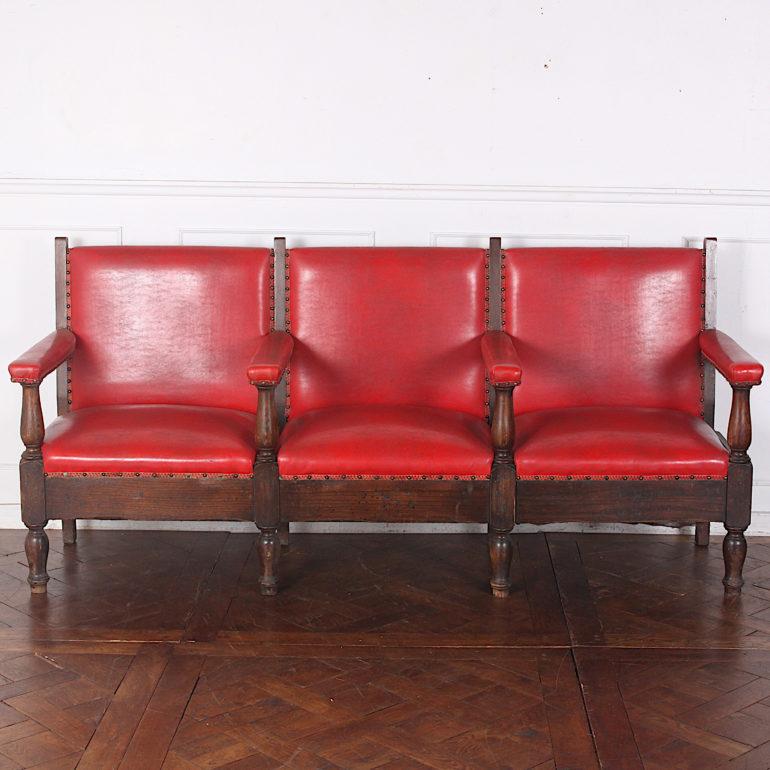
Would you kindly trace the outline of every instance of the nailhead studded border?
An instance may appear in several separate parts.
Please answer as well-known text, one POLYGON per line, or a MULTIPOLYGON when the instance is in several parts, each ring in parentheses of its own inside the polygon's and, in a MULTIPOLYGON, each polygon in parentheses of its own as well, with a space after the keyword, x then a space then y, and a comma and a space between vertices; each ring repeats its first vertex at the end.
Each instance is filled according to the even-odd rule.
MULTIPOLYGON (((701 330, 705 330, 706 326, 706 306, 705 302, 706 296, 706 273, 707 263, 705 246, 701 253, 701 330)), ((700 416, 705 417, 705 364, 703 355, 699 353, 698 357, 700 369, 700 387, 701 391, 700 400, 700 416)))
POLYGON ((467 480, 472 481, 489 479, 490 475, 454 475, 450 474, 432 475, 413 474, 407 475, 383 475, 361 474, 302 474, 302 475, 280 476, 284 480, 467 480))
POLYGON ((500 287, 501 295, 500 299, 501 307, 501 330, 506 332, 506 251, 501 246, 500 261, 500 269, 501 273, 500 280, 500 287))
POLYGON ((269 300, 270 318, 270 331, 275 331, 275 258, 275 254, 274 249, 270 249, 269 270, 269 300))
MULTIPOLYGON (((485 263, 484 267, 485 273, 485 279, 484 294, 485 306, 484 327, 485 331, 490 331, 490 252, 488 248, 485 252, 485 263)), ((484 380, 484 416, 488 422, 491 418, 491 383, 485 369, 484 380)))
POLYGON ((669 475, 584 475, 580 474, 572 475, 554 475, 541 474, 537 475, 517 475, 517 480, 546 480, 550 481, 595 480, 618 480, 627 481, 650 480, 726 480, 728 476, 698 475, 691 474, 669 475))
POLYGON ((196 478, 252 478, 254 474, 226 473, 169 473, 147 472, 83 472, 73 471, 71 472, 44 472, 44 476, 56 478, 75 478, 79 477, 92 478, 106 477, 113 478, 128 478, 133 477, 150 478, 183 478, 187 479, 196 478))
MULTIPOLYGON (((70 249, 67 247, 65 262, 65 300, 66 328, 71 331, 71 274, 70 249)), ((71 357, 66 360, 66 382, 67 386, 66 395, 68 408, 72 405, 72 386, 71 357)))
MULTIPOLYGON (((283 300, 285 305, 284 310, 284 326, 287 333, 291 334, 290 295, 290 250, 285 248, 284 255, 284 296, 283 300)), ((288 421, 290 417, 291 395, 291 367, 290 362, 284 373, 285 381, 285 394, 284 417, 285 421, 288 421)))

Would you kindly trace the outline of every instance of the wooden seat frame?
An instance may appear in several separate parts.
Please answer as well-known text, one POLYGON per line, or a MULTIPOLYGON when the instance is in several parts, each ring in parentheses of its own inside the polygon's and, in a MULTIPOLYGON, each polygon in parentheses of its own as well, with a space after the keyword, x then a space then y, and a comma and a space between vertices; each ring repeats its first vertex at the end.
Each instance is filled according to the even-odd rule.
MULTIPOLYGON (((25 447, 20 464, 22 519, 28 530, 25 546, 29 564, 29 582, 34 594, 46 592, 48 539, 44 529, 50 519, 62 519, 65 544, 76 543, 76 518, 180 521, 253 520, 260 529, 261 591, 268 596, 277 593, 280 541, 288 542, 289 522, 488 522, 492 593, 507 597, 510 588, 511 532, 516 523, 595 522, 644 523, 681 526, 683 522, 696 524, 696 544, 708 545, 709 522, 722 522, 728 531, 724 539, 725 589, 740 592, 747 547, 744 533, 751 521, 752 465, 747 451, 751 442, 750 385, 734 384, 727 438, 719 436, 729 453, 728 479, 698 480, 517 480, 513 452, 514 439, 513 382, 491 387, 493 462, 489 479, 286 479, 279 476, 277 454, 280 427, 284 420, 286 395, 285 378, 278 384, 257 382, 256 438, 257 448, 252 478, 142 477, 45 476, 42 453, 45 431, 38 384, 22 383, 21 437, 25 447)), ((501 329, 502 257, 500 238, 492 238, 488 253, 489 329, 501 329)), ((275 330, 286 330, 286 241, 278 237, 274 249, 275 330)), ((56 238, 56 328, 67 328, 67 238, 56 238)), ((704 248, 706 275, 704 294, 706 328, 713 328, 716 301, 714 282, 716 239, 705 239, 704 248)), ((714 426, 714 367, 706 360, 704 370, 704 420, 714 426)), ((66 364, 57 368, 57 405, 60 416, 69 410, 66 364)))
MULTIPOLYGON (((739 592, 743 584, 742 571, 747 549, 745 535, 751 519, 752 465, 747 451, 751 441, 750 384, 732 384, 732 400, 727 439, 718 434, 729 454, 728 479, 617 480, 613 479, 517 479, 513 452, 515 429, 513 403, 514 383, 495 386, 492 411, 493 463, 489 480, 362 480, 356 479, 300 480, 279 478, 277 459, 279 428, 285 416, 285 378, 279 386, 259 382, 258 435, 259 452, 255 472, 255 500, 256 522, 261 531, 260 550, 262 561, 261 589, 265 595, 277 592, 278 540, 288 541, 289 522, 328 521, 431 522, 488 522, 492 593, 498 597, 508 596, 510 585, 509 570, 512 552, 510 534, 516 523, 541 524, 566 522, 648 524, 680 527, 694 523, 696 545, 708 546, 710 522, 722 522, 727 530, 723 543, 725 570, 724 585, 727 592, 739 592)), ((500 238, 491 238, 488 254, 489 327, 502 329, 503 257, 500 238)), ((716 303, 715 284, 716 238, 704 239, 704 328, 714 328, 716 303)), ((715 372, 713 365, 704 359, 703 419, 714 428, 715 372)), ((274 247, 276 298, 286 297, 286 246, 284 238, 277 238, 274 247)), ((285 330, 286 303, 276 300, 276 329, 285 330)))

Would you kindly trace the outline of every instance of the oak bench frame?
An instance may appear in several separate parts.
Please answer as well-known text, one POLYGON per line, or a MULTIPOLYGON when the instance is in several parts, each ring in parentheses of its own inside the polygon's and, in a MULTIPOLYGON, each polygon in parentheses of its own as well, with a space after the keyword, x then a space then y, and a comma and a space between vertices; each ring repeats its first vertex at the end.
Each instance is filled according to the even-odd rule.
MULTIPOLYGON (((747 547, 744 533, 751 521, 752 465, 747 451, 751 441, 750 384, 734 383, 727 438, 719 436, 729 453, 727 480, 583 480, 517 479, 513 453, 515 427, 513 396, 516 383, 498 383, 491 389, 493 460, 490 479, 286 479, 279 476, 277 454, 280 427, 285 418, 286 390, 284 377, 279 383, 253 382, 257 389, 256 454, 252 477, 122 476, 46 476, 41 452, 45 434, 38 382, 22 382, 21 437, 25 447, 20 463, 22 521, 29 530, 24 544, 29 564, 28 580, 34 594, 46 592, 48 539, 44 529, 50 519, 61 519, 65 545, 76 542, 76 518, 191 521, 228 520, 254 521, 260 530, 261 592, 269 596, 277 592, 279 555, 292 521, 488 522, 492 593, 504 598, 510 591, 511 533, 516 523, 595 522, 650 523, 674 526, 695 523, 697 545, 708 545, 710 521, 722 522, 728 531, 723 542, 726 591, 740 592, 747 547)), ((500 238, 491 238, 488 254, 489 329, 501 330, 503 260, 500 238)), ((275 330, 286 329, 286 241, 277 237, 274 249, 275 330)), ((56 328, 67 329, 67 238, 56 238, 56 328)), ((703 298, 705 328, 715 327, 715 238, 704 240, 706 278, 703 298)), ((703 418, 714 427, 715 368, 704 359, 703 418)), ((60 415, 69 411, 67 362, 57 367, 57 410, 60 415)))

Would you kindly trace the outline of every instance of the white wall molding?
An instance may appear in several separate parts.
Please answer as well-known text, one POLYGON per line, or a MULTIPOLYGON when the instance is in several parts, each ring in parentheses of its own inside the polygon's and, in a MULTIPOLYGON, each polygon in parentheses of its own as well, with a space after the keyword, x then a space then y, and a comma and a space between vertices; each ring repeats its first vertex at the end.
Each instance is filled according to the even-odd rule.
POLYGON ((49 179, 0 178, 0 195, 115 196, 210 197, 360 199, 501 201, 525 203, 578 203, 728 206, 770 207, 770 190, 749 190, 706 188, 637 188, 633 187, 492 185, 367 183, 258 181, 129 179, 49 179))

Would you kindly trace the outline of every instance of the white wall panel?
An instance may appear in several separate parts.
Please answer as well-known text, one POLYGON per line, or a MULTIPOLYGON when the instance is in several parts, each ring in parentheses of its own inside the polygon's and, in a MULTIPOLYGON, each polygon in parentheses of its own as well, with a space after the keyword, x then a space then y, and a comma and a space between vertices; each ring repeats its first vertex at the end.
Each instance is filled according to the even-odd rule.
MULTIPOLYGON (((565 246, 587 247, 585 246, 623 247, 628 246, 628 235, 555 234, 526 234, 494 233, 501 238, 502 249, 515 248, 527 248, 565 246)), ((431 233, 431 243, 435 246, 447 246, 470 247, 486 246, 489 241, 489 234, 479 233, 431 233)))
MULTIPOLYGON (((579 245, 680 245, 718 236, 719 325, 770 364, 770 123, 770 5, 762 0, 703 0, 698 3, 537 0, 416 0, 327 0, 136 1, 130 4, 80 0, 64 3, 0 0, 0 162, 0 363, 8 361, 53 327, 53 237, 67 234, 73 243, 270 245, 274 235, 286 235, 290 245, 472 245, 501 234, 506 246, 579 245)), ((0 526, 17 524, 18 392, 7 380, 0 405, 0 526)), ((770 531, 770 384, 753 391, 756 530, 770 531)), ((724 426, 730 393, 719 385, 716 420, 724 426)), ((54 414, 53 381, 45 387, 45 414, 54 414)))
POLYGON ((375 232, 341 231, 339 232, 298 230, 274 227, 270 229, 252 230, 202 229, 182 229, 179 234, 179 243, 183 245, 209 245, 251 247, 273 247, 274 238, 280 235, 286 238, 287 248, 294 248, 308 246, 375 246, 375 232))

